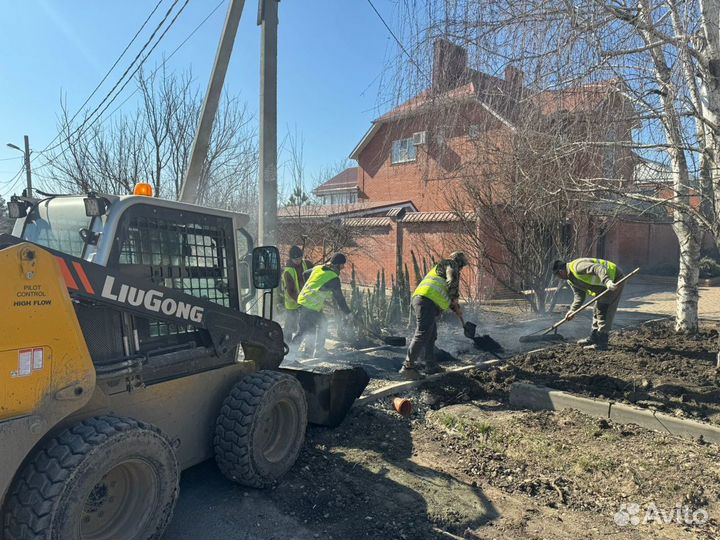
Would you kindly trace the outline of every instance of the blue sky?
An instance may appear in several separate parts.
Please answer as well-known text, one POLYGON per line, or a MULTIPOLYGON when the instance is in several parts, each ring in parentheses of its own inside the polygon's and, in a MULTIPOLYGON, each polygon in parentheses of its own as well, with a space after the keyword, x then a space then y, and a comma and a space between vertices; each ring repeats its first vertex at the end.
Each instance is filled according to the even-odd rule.
MULTIPOLYGON (((39 152, 55 137, 61 96, 66 95, 70 111, 75 112, 99 82, 155 5, 157 0, 25 0, 21 1, 0 0, 3 16, 0 25, 0 143, 0 195, 8 196, 8 181, 20 169, 22 154, 5 146, 8 141, 22 147, 24 133, 30 136, 31 148, 39 152)), ((393 40, 366 0, 281 0, 280 11, 278 77, 279 139, 289 128, 303 133, 307 178, 322 167, 347 157, 377 114, 378 88, 386 62, 397 50, 393 40)), ((225 84, 225 90, 241 96, 255 114, 258 110, 260 30, 256 25, 257 0, 247 0, 225 84)), ((180 72, 190 67, 204 94, 228 5, 227 0, 169 63, 169 69, 180 72)), ((152 66, 168 55, 216 7, 220 0, 192 0, 147 62, 152 66)), ((141 36, 88 105, 90 111, 100 102, 124 70, 172 1, 165 0, 141 36)), ((392 28, 395 22, 394 1, 374 0, 375 5, 392 28)), ((135 88, 131 82, 116 103, 135 88)))

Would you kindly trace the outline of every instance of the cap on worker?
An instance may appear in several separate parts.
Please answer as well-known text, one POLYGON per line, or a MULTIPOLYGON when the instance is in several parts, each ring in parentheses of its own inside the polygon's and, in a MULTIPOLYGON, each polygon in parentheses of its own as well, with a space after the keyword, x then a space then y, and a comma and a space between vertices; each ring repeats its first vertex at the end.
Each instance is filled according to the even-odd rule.
POLYGON ((296 245, 293 245, 290 249, 289 253, 289 257, 292 259, 297 259, 303 257, 303 252, 302 248, 296 245))
POLYGON ((337 266, 346 264, 347 260, 345 255, 342 253, 335 253, 330 260, 330 264, 333 265, 337 266))
POLYGON ((566 268, 566 264, 564 261, 560 260, 555 260, 552 265, 552 272, 555 274, 566 268))
POLYGON ((464 252, 460 251, 456 251, 450 254, 450 259, 456 262, 460 268, 464 267, 468 265, 468 260, 464 252))

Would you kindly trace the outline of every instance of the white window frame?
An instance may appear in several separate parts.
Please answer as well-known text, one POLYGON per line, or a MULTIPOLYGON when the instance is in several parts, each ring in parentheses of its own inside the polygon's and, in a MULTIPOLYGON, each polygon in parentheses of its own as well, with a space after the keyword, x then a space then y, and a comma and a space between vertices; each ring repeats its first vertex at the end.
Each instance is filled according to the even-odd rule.
POLYGON ((391 151, 391 164, 400 164, 417 161, 417 148, 413 143, 413 137, 401 139, 393 141, 391 151))

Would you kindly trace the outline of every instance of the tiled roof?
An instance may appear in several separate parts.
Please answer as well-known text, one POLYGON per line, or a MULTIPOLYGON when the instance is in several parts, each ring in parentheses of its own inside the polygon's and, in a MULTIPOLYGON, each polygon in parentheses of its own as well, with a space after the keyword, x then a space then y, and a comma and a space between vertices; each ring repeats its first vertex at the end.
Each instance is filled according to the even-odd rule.
POLYGON ((343 221, 345 225, 353 227, 375 227, 390 226, 392 222, 391 218, 387 217, 363 217, 359 218, 349 218, 343 221))
POLYGON ((460 216, 454 212, 444 211, 446 212, 413 212, 405 214, 402 220, 405 223, 434 222, 451 222, 460 221, 460 216))
POLYGON ((294 206, 286 206, 278 209, 278 218, 309 217, 319 218, 322 217, 328 217, 370 213, 375 214, 387 215, 387 211, 394 208, 400 208, 405 207, 415 212, 416 208, 411 201, 388 201, 366 202, 337 205, 308 205, 300 207, 294 206))
POLYGON ((350 167, 340 173, 317 187, 314 191, 317 194, 330 191, 336 192, 336 191, 357 189, 358 185, 357 179, 358 167, 350 167))
POLYGON ((572 113, 593 111, 606 102, 610 95, 620 91, 620 87, 616 78, 605 81, 583 85, 573 88, 545 91, 541 92, 534 98, 544 114, 551 114, 559 112, 568 112, 572 113))

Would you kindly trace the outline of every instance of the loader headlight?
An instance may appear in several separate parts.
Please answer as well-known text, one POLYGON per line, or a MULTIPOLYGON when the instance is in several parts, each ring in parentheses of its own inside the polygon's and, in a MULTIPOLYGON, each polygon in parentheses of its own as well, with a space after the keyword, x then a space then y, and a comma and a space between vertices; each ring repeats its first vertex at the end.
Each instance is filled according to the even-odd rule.
POLYGON ((87 197, 83 199, 84 204, 85 208, 86 216, 91 217, 96 217, 101 216, 105 214, 109 205, 109 201, 106 199, 101 197, 97 197, 94 193, 90 193, 87 197))
POLYGON ((27 202, 19 200, 12 200, 7 203, 8 210, 8 214, 11 219, 17 219, 21 218, 26 217, 27 213, 27 209, 29 205, 27 202))

